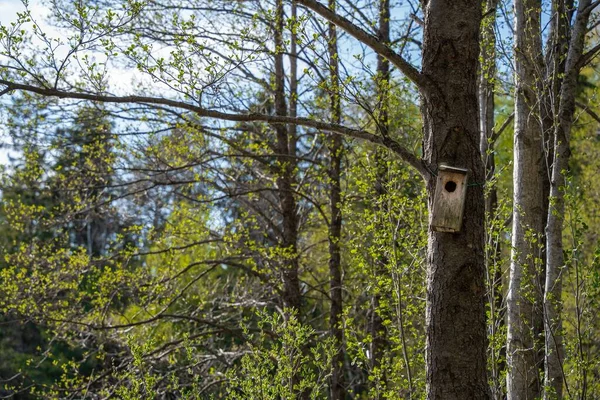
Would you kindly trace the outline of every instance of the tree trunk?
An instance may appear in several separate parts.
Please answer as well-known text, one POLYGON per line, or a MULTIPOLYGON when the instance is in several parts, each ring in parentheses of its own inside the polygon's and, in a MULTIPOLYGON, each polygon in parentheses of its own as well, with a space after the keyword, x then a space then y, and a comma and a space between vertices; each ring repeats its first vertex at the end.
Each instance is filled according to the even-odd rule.
POLYGON ((570 134, 574 116, 577 80, 581 66, 580 62, 583 52, 588 23, 592 9, 591 0, 583 0, 578 3, 577 13, 566 57, 564 80, 560 88, 560 94, 557 121, 554 132, 554 150, 550 191, 550 207, 548 211, 548 221, 546 230, 547 244, 547 258, 544 300, 545 354, 545 384, 544 399, 558 399, 562 398, 564 379, 562 365, 564 358, 564 348, 562 328, 561 307, 562 282, 561 274, 565 264, 562 236, 565 206, 565 200, 564 195, 570 156, 570 134))
MULTIPOLYGON (((552 12, 549 25, 549 32, 545 48, 546 50, 542 98, 540 103, 543 132, 545 163, 542 170, 544 205, 544 214, 547 219, 549 203, 550 189, 554 151, 554 141, 555 119, 558 115, 559 97, 565 70, 566 57, 568 50, 572 13, 566 10, 573 10, 573 0, 553 0, 552 5, 552 12)), ((543 260, 546 265, 546 248, 544 248, 543 260)))
MULTIPOLYGON (((370 354, 370 367, 372 372, 381 368, 382 361, 387 344, 387 332, 383 322, 383 318, 382 314, 386 311, 382 307, 382 295, 381 290, 374 288, 375 293, 372 295, 370 315, 368 330, 371 337, 370 354)), ((385 189, 387 178, 387 164, 385 159, 386 155, 385 149, 377 148, 375 151, 374 162, 376 170, 375 194, 377 203, 376 220, 381 221, 382 215, 386 212, 384 204, 385 189)), ((388 259, 382 248, 375 254, 373 273, 373 277, 377 285, 377 277, 387 274, 386 267, 388 259)), ((386 387, 386 382, 385 371, 381 371, 382 373, 380 379, 372 380, 370 384, 372 388, 386 387)))
MULTIPOLYGON (((546 243, 543 256, 545 269, 544 284, 544 334, 545 338, 544 355, 544 399, 562 398, 562 360, 564 352, 560 336, 556 337, 556 343, 553 337, 559 330, 551 331, 556 328, 562 329, 560 319, 556 320, 555 311, 560 316, 560 310, 549 304, 550 298, 549 294, 561 290, 561 282, 557 286, 553 283, 556 278, 553 266, 548 271, 548 265, 553 263, 547 256, 554 258, 555 249, 551 247, 555 236, 552 232, 557 228, 557 221, 550 216, 551 210, 550 205, 551 187, 555 152, 560 149, 555 148, 556 132, 559 113, 560 94, 564 76, 569 43, 573 4, 572 0, 553 0, 552 5, 551 23, 546 46, 544 89, 542 103, 542 117, 545 160, 543 176, 544 212, 546 220, 546 243), (556 327, 549 323, 549 317, 557 322, 556 327)), ((559 229, 562 236, 562 222, 559 229)))
MULTIPOLYGON (((485 166, 486 183, 487 187, 485 201, 486 221, 496 217, 498 203, 497 188, 494 180, 495 162, 494 144, 496 135, 494 131, 495 118, 494 113, 495 98, 496 54, 495 25, 497 0, 487 0, 485 7, 485 14, 491 13, 482 23, 481 42, 481 59, 479 83, 479 119, 481 135, 480 150, 485 166)), ((488 227, 487 232, 486 268, 488 279, 488 304, 490 315, 488 323, 489 335, 495 339, 504 326, 504 320, 502 310, 504 300, 502 280, 502 271, 498 264, 501 254, 500 242, 491 235, 488 227)), ((492 383, 492 395, 495 400, 502 400, 504 396, 501 381, 502 372, 505 368, 505 351, 501 351, 498 355, 493 347, 490 351, 490 376, 492 383)))
MULTIPOLYGON (((490 399, 486 368, 486 329, 484 299, 484 197, 482 184, 485 178, 484 166, 481 160, 477 105, 477 78, 481 13, 481 2, 458 3, 450 0, 430 0, 424 3, 425 20, 422 69, 424 75, 430 80, 431 89, 423 92, 422 112, 424 123, 424 158, 430 170, 435 173, 440 163, 467 168, 472 184, 468 187, 462 230, 457 233, 445 233, 429 231, 428 251, 426 376, 427 399, 490 399)), ((427 181, 430 217, 437 178, 432 174, 427 181)))
MULTIPOLYGON (((333 135, 329 140, 329 152, 330 164, 329 168, 330 192, 330 208, 331 216, 329 228, 329 270, 331 306, 330 311, 330 334, 334 338, 336 346, 336 352, 333 357, 332 362, 333 366, 330 384, 330 400, 343 400, 345 396, 344 356, 345 352, 344 341, 344 332, 342 326, 343 300, 342 289, 341 242, 342 222, 341 199, 341 164, 343 153, 343 138, 339 135, 333 135)), ((329 40, 328 44, 330 75, 330 102, 332 123, 341 124, 341 102, 339 80, 339 71, 337 41, 337 33, 335 24, 329 22, 328 27, 329 40)), ((329 0, 329 9, 336 10, 336 0, 329 0)))
MULTIPOLYGON (((390 69, 389 61, 378 53, 377 58, 377 67, 375 80, 377 95, 377 129, 380 136, 389 137, 389 91, 390 69)), ((372 339, 370 353, 372 370, 380 369, 385 349, 387 345, 387 333, 383 321, 381 302, 382 291, 377 289, 372 299, 369 332, 372 339)), ((376 170, 376 178, 375 187, 378 220, 386 213, 385 200, 388 170, 385 149, 375 148, 374 162, 376 170)), ((377 39, 382 43, 390 44, 390 7, 389 0, 379 0, 379 7, 377 39)), ((388 258, 383 250, 376 255, 374 273, 376 278, 387 273, 388 258)), ((374 387, 386 386, 385 370, 380 379, 371 383, 374 387)))
POLYGON ((545 218, 544 213, 543 182, 541 172, 544 164, 543 153, 542 130, 538 108, 541 61, 542 54, 540 24, 541 0, 515 0, 516 37, 515 42, 515 122, 514 143, 512 255, 507 299, 508 315, 507 340, 507 391, 508 399, 521 400, 533 400, 539 398, 541 394, 540 367, 538 351, 541 347, 537 333, 542 325, 542 290, 539 279, 543 266, 541 259, 545 218))
MULTIPOLYGON (((275 125, 276 132, 276 147, 278 155, 278 164, 280 171, 277 180, 278 193, 282 216, 282 229, 283 235, 281 244, 285 251, 285 258, 282 267, 283 291, 283 305, 299 313, 301 305, 301 296, 298 272, 297 237, 297 226, 296 203, 294 193, 294 176, 295 162, 293 157, 295 153, 290 153, 290 144, 295 144, 294 139, 290 140, 288 129, 283 124, 275 125)), ((275 112, 277 116, 287 116, 287 110, 285 96, 285 74, 283 56, 285 46, 283 38, 284 20, 283 0, 277 0, 276 7, 274 40, 275 44, 275 112)))
POLYGON ((550 193, 551 205, 548 211, 548 223, 546 228, 547 254, 544 301, 545 354, 545 383, 544 399, 562 399, 563 377, 562 363, 564 360, 564 346, 562 338, 561 298, 562 290, 561 272, 564 266, 564 261, 562 237, 562 230, 565 204, 564 199, 565 173, 568 168, 570 149, 568 139, 571 123, 561 110, 561 120, 555 128, 554 155, 550 193))
MULTIPOLYGON (((546 220, 546 244, 542 258, 545 266, 544 281, 544 327, 545 343, 543 356, 544 370, 544 399, 552 399, 555 394, 558 398, 562 398, 562 368, 554 357, 559 355, 556 350, 562 351, 562 344, 553 350, 550 342, 553 335, 551 327, 548 323, 548 311, 552 314, 553 310, 548 308, 548 293, 554 290, 545 286, 554 280, 548 273, 548 251, 552 254, 555 250, 548 247, 553 237, 548 238, 548 231, 556 228, 556 221, 550 217, 550 196, 555 150, 555 131, 557 127, 557 117, 559 113, 559 101, 569 43, 570 27, 572 15, 573 1, 553 0, 552 5, 552 12, 550 22, 550 29, 546 45, 544 89, 541 104, 542 108, 541 113, 542 118, 545 164, 542 173, 543 182, 544 212, 546 220), (547 224, 553 224, 552 228, 547 224)), ((552 266, 550 275, 554 272, 552 266)), ((561 290, 556 287, 554 289, 561 290)))

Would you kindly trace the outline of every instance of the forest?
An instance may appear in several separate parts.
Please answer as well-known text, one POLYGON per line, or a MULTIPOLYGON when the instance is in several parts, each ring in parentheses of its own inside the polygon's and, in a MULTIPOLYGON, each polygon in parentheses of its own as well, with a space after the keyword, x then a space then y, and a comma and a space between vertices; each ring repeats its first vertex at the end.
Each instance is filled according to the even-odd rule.
POLYGON ((0 399, 316 399, 540 400, 600 399, 600 56, 600 0, 1 0, 0 17, 0 399))

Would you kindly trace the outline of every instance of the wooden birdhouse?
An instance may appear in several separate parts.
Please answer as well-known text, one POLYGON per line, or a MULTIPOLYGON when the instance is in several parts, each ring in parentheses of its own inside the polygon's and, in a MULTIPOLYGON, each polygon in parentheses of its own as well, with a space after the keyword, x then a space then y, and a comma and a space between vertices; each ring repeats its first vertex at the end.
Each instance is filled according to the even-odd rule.
POLYGON ((434 231, 443 232, 459 232, 461 228, 464 210, 467 187, 468 169, 453 167, 445 165, 440 165, 438 169, 438 174, 433 206, 431 222, 431 227, 434 231))

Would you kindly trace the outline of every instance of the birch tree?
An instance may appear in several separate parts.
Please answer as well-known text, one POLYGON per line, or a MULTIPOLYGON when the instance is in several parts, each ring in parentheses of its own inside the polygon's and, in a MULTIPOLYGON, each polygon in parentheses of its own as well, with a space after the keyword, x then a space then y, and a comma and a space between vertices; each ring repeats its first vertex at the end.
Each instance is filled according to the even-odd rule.
POLYGON ((527 1, 516 0, 515 5, 515 104, 514 149, 512 247, 509 287, 507 295, 508 318, 507 331, 507 394, 509 399, 534 399, 539 397, 542 389, 540 378, 540 366, 538 353, 540 346, 538 335, 542 321, 541 299, 543 290, 539 284, 542 271, 541 250, 543 245, 544 213, 542 185, 543 147, 538 105, 539 101, 540 72, 542 67, 541 22, 541 0, 527 1))

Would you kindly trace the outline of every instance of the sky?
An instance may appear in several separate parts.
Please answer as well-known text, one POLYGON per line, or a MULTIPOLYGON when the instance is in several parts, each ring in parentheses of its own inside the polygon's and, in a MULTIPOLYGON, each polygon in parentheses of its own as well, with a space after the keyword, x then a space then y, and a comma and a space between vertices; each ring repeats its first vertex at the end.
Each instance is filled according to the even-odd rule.
MULTIPOLYGON (((136 80, 139 81, 139 74, 135 69, 129 68, 130 69, 116 68, 112 65, 109 70, 109 75, 110 89, 114 94, 121 95, 132 94, 132 89, 135 85, 136 80)), ((29 0, 30 8, 34 17, 44 32, 48 33, 51 36, 64 38, 64 34, 43 21, 50 10, 44 6, 40 0, 29 0)), ((26 10, 21 0, 0 0, 0 24, 7 25, 16 20, 16 12, 26 10)), ((0 148, 0 164, 5 164, 8 162, 6 149, 0 148)), ((6 145, 7 136, 0 125, 0 138, 6 145)), ((347 50, 350 54, 356 50, 351 44, 347 50)), ((353 43, 351 39, 349 43, 353 43)))
MULTIPOLYGON (((17 13, 26 10, 21 0, 0 0, 0 24, 7 25, 16 20, 17 13)), ((8 158, 10 151, 10 139, 4 127, 0 125, 0 141, 2 141, 2 145, 0 148, 0 165, 8 165, 8 158)), ((33 13, 42 16, 45 10, 37 0, 30 2, 33 13)))
MULTIPOLYGON (((46 17, 49 13, 49 9, 39 0, 29 0, 29 7, 33 16, 43 31, 51 37, 65 38, 65 35, 55 28, 45 22, 46 17)), ((111 72, 109 76, 111 87, 116 94, 129 94, 129 89, 135 80, 135 70, 120 70, 115 68, 111 68, 111 72)), ((0 0, 0 24, 7 26, 17 20, 17 13, 25 11, 25 7, 21 0, 0 0)), ((7 165, 10 145, 10 139, 4 127, 0 125, 0 140, 3 144, 0 147, 0 165, 7 165)), ((0 61, 3 59, 0 55, 0 61)))
POLYGON ((23 11, 24 9, 22 2, 19 0, 0 0, 0 21, 4 24, 13 21, 18 11, 23 11))

